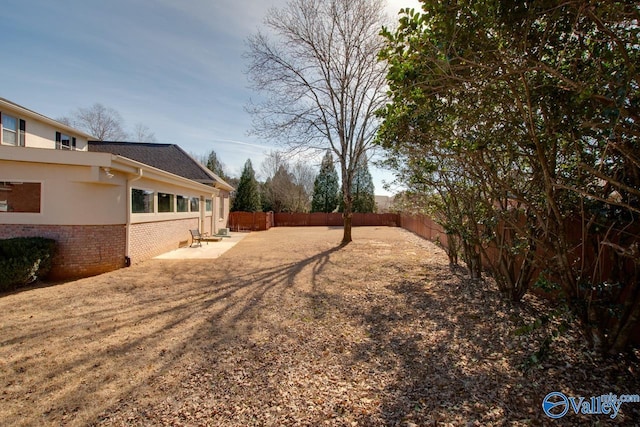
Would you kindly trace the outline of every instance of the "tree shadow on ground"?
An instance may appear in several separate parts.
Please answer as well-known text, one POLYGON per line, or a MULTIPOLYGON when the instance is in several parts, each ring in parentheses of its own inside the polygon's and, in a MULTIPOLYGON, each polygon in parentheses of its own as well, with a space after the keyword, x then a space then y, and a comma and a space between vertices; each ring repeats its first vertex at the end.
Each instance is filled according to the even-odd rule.
MULTIPOLYGON (((105 407, 128 400, 143 387, 164 376, 174 376, 187 361, 196 361, 199 353, 222 348, 237 336, 235 332, 241 322, 247 335, 255 325, 250 322, 263 303, 266 296, 284 292, 293 285, 298 274, 305 269, 311 269, 313 278, 321 274, 331 255, 344 246, 339 245, 303 259, 260 268, 238 266, 232 258, 216 260, 216 266, 198 261, 169 262, 154 260, 140 266, 103 275, 100 280, 106 282, 107 293, 95 295, 92 291, 83 291, 81 287, 91 279, 57 285, 57 295, 41 302, 43 311, 31 314, 27 322, 3 323, 3 337, 0 341, 0 356, 6 363, 0 378, 5 388, 2 400, 6 404, 1 412, 8 424, 24 422, 52 424, 69 422, 85 424, 97 419, 105 420, 105 407), (26 404, 41 408, 35 418, 24 417, 20 408, 26 404), (140 284, 140 274, 148 274, 152 270, 153 280, 144 285, 140 284)), ((22 291, 19 296, 27 298, 36 294, 22 291)))
MULTIPOLYGON (((636 394, 640 382, 637 376, 628 377, 628 366, 604 367, 587 358, 580 360, 564 360, 562 354, 556 354, 530 371, 526 369, 531 337, 514 334, 524 315, 539 315, 534 308, 509 302, 489 283, 469 280, 459 269, 454 273, 446 267, 431 267, 424 277, 387 285, 390 295, 362 311, 343 304, 340 309, 361 320, 369 332, 370 340, 356 346, 352 361, 353 365, 374 363, 383 367, 393 378, 383 390, 379 414, 358 419, 364 424, 379 424, 381 419, 385 425, 440 425, 447 422, 456 425, 546 425, 552 421, 542 412, 541 404, 545 394, 554 391, 562 391, 568 395, 590 397, 612 392, 616 394, 636 394)), ((563 419, 553 421, 559 425, 597 425, 611 421, 608 415, 577 415, 570 413, 563 419)), ((633 404, 625 404, 616 423, 637 424, 640 420, 640 408, 633 404)))
MULTIPOLYGON (((611 392, 635 394, 638 389, 616 390, 620 368, 607 378, 587 360, 559 360, 526 374, 517 367, 524 361, 521 348, 527 337, 514 337, 513 330, 520 325, 524 308, 508 303, 486 284, 468 282, 459 270, 452 273, 446 265, 428 263, 417 266, 403 258, 405 246, 387 246, 375 240, 375 230, 366 241, 347 246, 271 243, 268 251, 258 239, 244 241, 247 257, 223 256, 214 262, 158 260, 100 277, 100 288, 90 286, 91 279, 59 286, 55 294, 35 292, 12 296, 0 307, 7 314, 1 327, 0 360, 5 360, 0 379, 5 386, 0 413, 8 424, 26 424, 249 425, 352 425, 452 424, 457 425, 543 425, 548 423, 539 406, 551 383, 559 390, 588 396, 611 392), (42 311, 10 313, 22 304, 40 307, 42 311), (570 362, 572 367, 560 370, 553 366, 570 362), (27 417, 24 407, 29 406, 37 409, 27 417)), ((640 419, 632 404, 626 404, 619 422, 634 423, 640 419)), ((590 423, 594 418, 573 416, 560 423, 590 423)), ((409 248, 417 258, 428 253, 409 248)))

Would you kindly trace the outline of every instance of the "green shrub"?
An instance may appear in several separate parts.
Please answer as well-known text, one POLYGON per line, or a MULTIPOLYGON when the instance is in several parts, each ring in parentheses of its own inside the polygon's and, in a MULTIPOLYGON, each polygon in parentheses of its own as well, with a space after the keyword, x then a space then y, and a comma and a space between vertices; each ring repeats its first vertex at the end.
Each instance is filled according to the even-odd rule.
POLYGON ((0 240, 0 291, 4 291, 16 288, 18 286, 30 283, 38 278, 46 275, 49 271, 51 267, 51 262, 55 249, 55 241, 51 239, 36 237, 28 237, 26 238, 15 238, 0 240))

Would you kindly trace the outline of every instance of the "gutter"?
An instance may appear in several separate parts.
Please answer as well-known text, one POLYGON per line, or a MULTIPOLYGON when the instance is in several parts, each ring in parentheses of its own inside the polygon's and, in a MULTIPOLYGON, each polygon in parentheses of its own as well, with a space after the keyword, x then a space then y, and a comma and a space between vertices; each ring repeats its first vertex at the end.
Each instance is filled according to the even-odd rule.
POLYGON ((44 122, 54 127, 59 128, 90 140, 95 139, 95 136, 91 135, 73 127, 65 124, 22 106, 4 98, 0 97, 0 106, 10 109, 17 110, 22 115, 40 121, 44 122))

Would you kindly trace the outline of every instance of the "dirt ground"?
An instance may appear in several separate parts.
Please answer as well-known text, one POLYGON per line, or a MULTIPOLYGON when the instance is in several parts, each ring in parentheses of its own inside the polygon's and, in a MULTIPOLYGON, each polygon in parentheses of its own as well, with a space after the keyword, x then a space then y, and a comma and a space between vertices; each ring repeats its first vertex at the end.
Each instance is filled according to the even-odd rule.
MULTIPOLYGON (((461 268, 450 270, 443 250, 399 228, 370 227, 354 228, 354 243, 339 247, 342 229, 315 228, 277 228, 249 235, 217 260, 154 260, 100 276, 0 296, 0 425, 184 425, 193 426, 300 425, 548 425, 552 420, 542 413, 541 403, 546 394, 557 390, 574 397, 640 393, 636 359, 602 360, 585 348, 577 326, 562 334, 532 360, 555 322, 554 317, 543 327, 525 333, 526 326, 547 313, 538 299, 530 296, 516 306, 502 299, 491 282, 471 283, 461 268)), ((617 417, 569 414, 554 424, 639 424, 640 403, 625 403, 617 417)))

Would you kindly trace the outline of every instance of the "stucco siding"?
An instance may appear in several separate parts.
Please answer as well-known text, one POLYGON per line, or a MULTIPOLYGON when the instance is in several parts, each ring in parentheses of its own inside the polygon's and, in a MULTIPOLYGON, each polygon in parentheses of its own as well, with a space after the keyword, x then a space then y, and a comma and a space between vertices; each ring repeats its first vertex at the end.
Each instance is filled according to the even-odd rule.
POLYGON ((35 148, 56 149, 56 132, 60 132, 76 139, 76 150, 83 151, 88 151, 88 135, 76 129, 67 126, 59 122, 25 109, 6 100, 0 99, 0 113, 9 115, 19 120, 24 120, 25 124, 25 146, 35 148))
POLYGON ((82 151, 86 151, 88 147, 87 139, 78 136, 62 129, 54 127, 50 125, 32 120, 26 119, 25 147, 55 149, 56 147, 56 132, 61 132, 73 137, 76 137, 76 150, 82 151))
POLYGON ((0 223, 13 224, 100 225, 126 224, 126 176, 117 174, 110 178, 105 177, 105 172, 100 168, 94 167, 6 161, 0 160, 0 181, 41 182, 41 212, 34 213, 0 212, 0 223))

